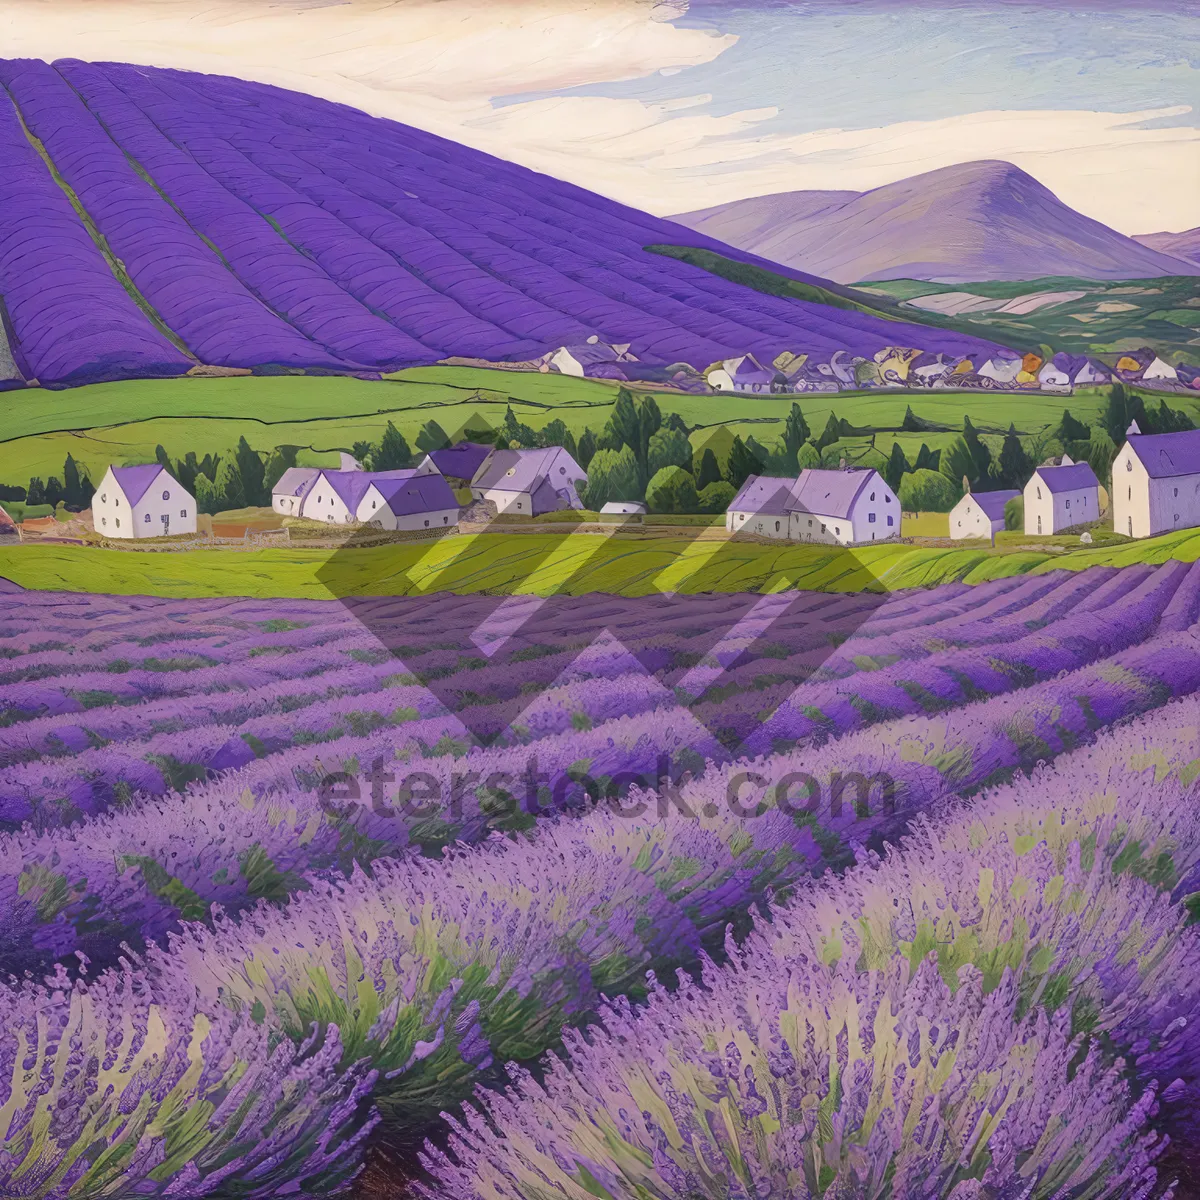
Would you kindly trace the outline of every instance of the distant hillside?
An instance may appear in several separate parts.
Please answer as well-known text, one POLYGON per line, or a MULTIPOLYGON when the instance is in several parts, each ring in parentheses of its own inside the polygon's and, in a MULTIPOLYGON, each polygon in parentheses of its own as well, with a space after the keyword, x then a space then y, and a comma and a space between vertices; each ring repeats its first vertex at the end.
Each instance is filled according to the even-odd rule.
POLYGON ((115 64, 0 60, 0 312, 19 374, 51 386, 217 369, 371 375, 453 358, 526 363, 564 344, 627 343, 641 364, 708 363, 748 351, 769 362, 784 350, 828 356, 839 350, 868 355, 893 344, 964 354, 990 343, 921 323, 896 324, 849 303, 824 303, 847 289, 800 272, 791 273, 808 295, 768 295, 644 247, 671 243, 737 257, 738 252, 705 236, 433 135, 316 98, 230 78, 115 64))
POLYGON ((1133 240, 1156 251, 1200 265, 1200 226, 1180 233, 1163 232, 1143 235, 1134 235, 1133 240))
POLYGON ((674 218, 680 223, 772 261, 842 282, 912 279, 951 283, 1063 276, 1095 280, 1151 278, 1200 274, 1200 265, 1168 256, 1073 210, 1030 175, 1006 162, 982 161, 961 164, 919 175, 838 201, 839 192, 799 192, 754 198, 674 218))

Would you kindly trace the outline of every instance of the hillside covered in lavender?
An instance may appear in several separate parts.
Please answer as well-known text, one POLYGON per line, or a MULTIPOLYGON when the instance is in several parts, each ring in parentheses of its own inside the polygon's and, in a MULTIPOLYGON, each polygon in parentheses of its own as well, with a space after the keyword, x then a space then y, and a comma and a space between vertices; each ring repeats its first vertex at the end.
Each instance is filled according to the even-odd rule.
POLYGON ((768 295, 643 248, 671 243, 740 256, 718 242, 567 184, 417 130, 305 95, 227 78, 112 63, 0 61, 0 285, 10 357, 23 378, 57 386, 133 377, 176 376, 206 368, 375 375, 454 357, 521 363, 590 339, 623 346, 643 365, 703 367, 738 354, 771 361, 782 353, 873 355, 892 344, 955 355, 988 350, 988 341, 867 312, 835 284, 794 272, 828 303, 768 295))

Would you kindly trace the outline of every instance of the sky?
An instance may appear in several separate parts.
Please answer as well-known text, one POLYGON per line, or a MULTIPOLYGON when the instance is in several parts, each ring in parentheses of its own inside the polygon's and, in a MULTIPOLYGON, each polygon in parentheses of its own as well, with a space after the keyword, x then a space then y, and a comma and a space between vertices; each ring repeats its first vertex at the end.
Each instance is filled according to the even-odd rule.
POLYGON ((437 0, 4 0, 0 7, 0 53, 10 57, 108 59, 231 74, 310 92, 427 129, 664 216, 750 196, 801 189, 868 189, 928 170, 974 159, 1006 159, 1029 171, 1075 208, 1128 234, 1200 227, 1200 0, 691 0, 437 0))

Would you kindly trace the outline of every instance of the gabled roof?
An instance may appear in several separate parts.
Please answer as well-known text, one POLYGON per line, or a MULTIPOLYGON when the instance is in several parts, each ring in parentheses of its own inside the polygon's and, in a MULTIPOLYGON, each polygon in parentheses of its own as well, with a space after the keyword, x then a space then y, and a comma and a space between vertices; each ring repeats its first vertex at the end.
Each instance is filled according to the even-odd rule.
POLYGON ((766 516, 786 516, 793 506, 793 489, 797 480, 786 478, 750 475, 728 507, 732 511, 749 512, 766 516))
POLYGON ((876 479, 881 487, 887 486, 874 468, 820 469, 808 468, 802 471, 793 488, 792 510, 840 518, 849 518, 853 506, 859 495, 870 482, 876 479))
POLYGON ((1127 441, 1151 478, 1165 478, 1185 475, 1200 474, 1200 429, 1182 432, 1153 435, 1132 434, 1128 436, 1127 441))
POLYGON ((291 467, 284 472, 272 489, 273 495, 292 496, 300 496, 306 493, 309 488, 321 472, 319 468, 309 467, 291 467))
POLYGON ((362 499, 373 482, 384 480, 410 477, 414 472, 410 469, 384 472, 321 470, 320 475, 329 483, 331 488, 351 513, 355 513, 362 499))
POLYGON ((485 462, 472 482, 472 486, 486 490, 532 493, 548 475, 555 489, 573 485, 577 479, 586 479, 586 474, 562 447, 547 447, 538 449, 508 450, 496 450, 485 462))
POLYGON ((1098 481, 1091 466, 1087 462, 1060 466, 1041 466, 1036 469, 1035 474, 1040 477, 1052 494, 1072 491, 1098 486, 1098 481))
POLYGON ((372 478, 371 482, 380 493, 391 512, 398 516, 458 508, 457 501, 446 479, 440 474, 417 475, 410 471, 405 478, 372 478))
POLYGON ((486 458, 492 451, 492 447, 476 443, 463 441, 447 448, 430 452, 428 456, 433 464, 442 475, 461 479, 472 480, 486 458))
POLYGON ((990 520, 995 521, 1004 519, 1006 505, 1009 500, 1017 498, 1022 494, 1018 491, 1014 489, 974 493, 970 493, 969 498, 974 501, 990 520))
POLYGON ((167 470, 159 463, 125 467, 114 467, 110 468, 118 485, 128 501, 131 507, 138 503, 161 473, 167 470))

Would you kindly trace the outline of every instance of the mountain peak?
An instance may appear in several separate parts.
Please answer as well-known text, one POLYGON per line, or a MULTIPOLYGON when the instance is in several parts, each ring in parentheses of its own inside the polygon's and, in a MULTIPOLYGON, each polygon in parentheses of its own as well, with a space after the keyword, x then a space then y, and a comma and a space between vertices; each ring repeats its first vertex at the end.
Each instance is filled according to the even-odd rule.
MULTIPOLYGON (((707 217, 702 226, 705 233, 767 259, 844 283, 907 278, 953 283, 1068 276, 1101 280, 1200 274, 1197 264, 1135 241, 1066 206, 1039 180, 1009 161, 985 159, 949 165, 882 186, 832 206, 805 206, 802 192, 770 198, 778 220, 764 222, 762 198, 741 203, 756 206, 757 221, 745 223, 738 205, 725 205, 720 218, 707 217)), ((686 215, 675 219, 692 228, 701 228, 686 215)))

